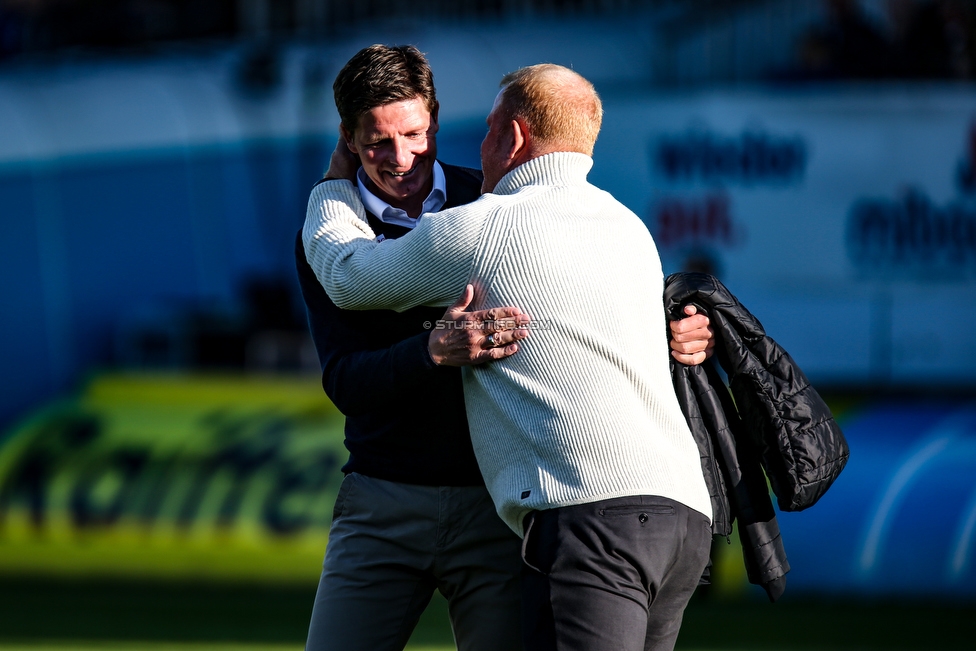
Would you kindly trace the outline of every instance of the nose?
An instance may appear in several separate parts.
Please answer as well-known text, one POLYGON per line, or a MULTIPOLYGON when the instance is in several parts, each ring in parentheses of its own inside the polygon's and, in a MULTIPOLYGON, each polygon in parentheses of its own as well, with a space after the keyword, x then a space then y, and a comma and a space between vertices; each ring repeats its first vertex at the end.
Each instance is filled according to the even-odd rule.
POLYGON ((411 150, 410 143, 406 138, 395 138, 393 144, 393 148, 392 152, 393 160, 397 167, 410 167, 412 163, 412 159, 413 155, 411 150))

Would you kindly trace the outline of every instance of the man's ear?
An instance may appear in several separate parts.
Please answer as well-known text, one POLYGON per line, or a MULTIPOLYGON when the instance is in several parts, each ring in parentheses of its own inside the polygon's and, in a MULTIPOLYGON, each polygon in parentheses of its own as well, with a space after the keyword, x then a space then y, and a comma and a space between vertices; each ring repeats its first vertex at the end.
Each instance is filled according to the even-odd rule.
POLYGON ((434 135, 438 132, 439 128, 438 116, 439 114, 439 102, 435 101, 432 109, 430 113, 430 125, 428 129, 428 135, 434 135))
POLYGON ((340 123, 340 132, 341 136, 344 140, 348 149, 354 154, 358 155, 359 153, 356 147, 352 132, 349 131, 344 124, 340 123))
POLYGON ((510 128, 511 145, 507 156, 514 161, 519 161, 528 155, 531 143, 531 135, 525 122, 519 118, 511 119, 510 128))

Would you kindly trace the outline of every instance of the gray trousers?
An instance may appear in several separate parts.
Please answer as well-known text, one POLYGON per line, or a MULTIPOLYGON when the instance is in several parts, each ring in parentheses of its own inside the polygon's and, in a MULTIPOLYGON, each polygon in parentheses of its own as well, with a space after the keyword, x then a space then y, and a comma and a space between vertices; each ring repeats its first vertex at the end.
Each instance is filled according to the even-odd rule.
POLYGON ((708 561, 712 536, 708 517, 672 500, 653 496, 632 496, 530 513, 525 519, 523 594, 525 646, 528 651, 668 651, 674 647, 685 607, 697 586, 708 561))
POLYGON ((520 606, 520 540, 498 517, 485 487, 428 487, 390 482, 352 473, 344 478, 338 494, 322 572, 312 612, 306 651, 402 651, 436 588, 448 601, 452 626, 459 651, 521 651, 520 606))

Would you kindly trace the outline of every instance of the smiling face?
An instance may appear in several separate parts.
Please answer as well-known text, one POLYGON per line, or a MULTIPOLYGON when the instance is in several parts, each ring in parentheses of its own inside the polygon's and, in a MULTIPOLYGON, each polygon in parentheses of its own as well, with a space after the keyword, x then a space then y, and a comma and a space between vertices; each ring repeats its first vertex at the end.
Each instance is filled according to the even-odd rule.
POLYGON ((436 133, 438 129, 436 110, 429 112, 423 100, 419 96, 412 99, 394 102, 373 108, 361 116, 355 132, 350 133, 343 127, 342 132, 350 151, 359 155, 364 170, 368 178, 367 187, 373 194, 395 207, 406 210, 411 216, 418 216, 424 201, 432 188, 433 180, 432 169, 436 154, 436 133))

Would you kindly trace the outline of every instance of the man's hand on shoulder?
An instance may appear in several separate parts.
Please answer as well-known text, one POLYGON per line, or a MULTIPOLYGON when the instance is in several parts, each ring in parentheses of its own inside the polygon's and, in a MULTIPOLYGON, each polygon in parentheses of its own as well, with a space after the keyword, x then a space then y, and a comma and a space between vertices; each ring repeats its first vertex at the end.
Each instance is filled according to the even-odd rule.
POLYGON ((355 182, 357 171, 361 164, 359 157, 350 151, 341 133, 330 159, 330 165, 324 177, 325 180, 347 180, 355 182))
POLYGON ((446 366, 463 366, 479 364, 513 355, 520 349, 518 342, 528 337, 530 331, 525 327, 531 319, 517 307, 503 307, 471 312, 466 311, 474 295, 473 286, 467 285, 463 294, 454 304, 448 307, 442 319, 432 331, 428 340, 428 351, 435 364, 446 366))
POLYGON ((687 316, 679 321, 671 321, 669 325, 671 333, 670 347, 672 356, 680 363, 688 365, 695 365, 700 364, 712 356, 715 343, 714 334, 707 316, 697 313, 697 309, 692 304, 684 307, 684 312, 687 316))

